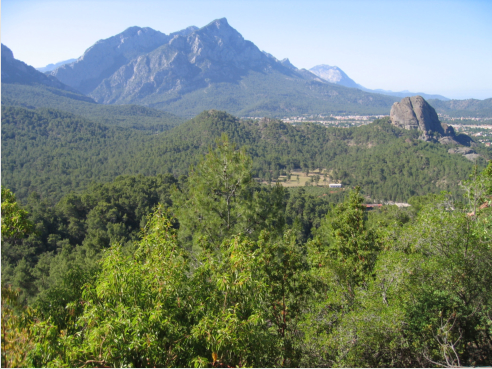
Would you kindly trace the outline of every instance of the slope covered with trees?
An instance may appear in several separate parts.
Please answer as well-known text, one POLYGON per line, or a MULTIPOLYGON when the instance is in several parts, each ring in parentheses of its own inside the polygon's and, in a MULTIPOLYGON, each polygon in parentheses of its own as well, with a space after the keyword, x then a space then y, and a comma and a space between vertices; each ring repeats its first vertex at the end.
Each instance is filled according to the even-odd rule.
MULTIPOLYGON (((2 137, 2 184, 11 188, 22 201, 33 191, 56 202, 69 191, 83 189, 92 181, 107 182, 123 174, 136 174, 153 175, 170 173, 176 176, 187 174, 190 165, 194 165, 222 133, 226 133, 234 143, 246 148, 253 161, 253 176, 262 180, 275 182, 282 172, 321 168, 333 181, 341 181, 346 186, 360 185, 364 193, 375 200, 407 201, 411 196, 457 189, 459 183, 471 170, 473 164, 462 156, 448 154, 448 146, 418 141, 416 132, 398 129, 383 119, 362 127, 346 129, 328 128, 313 124, 294 126, 270 119, 255 121, 240 120, 224 112, 206 111, 195 118, 171 130, 155 135, 133 129, 114 127, 93 123, 83 118, 53 110, 35 111, 19 108, 3 108, 2 137)), ((490 149, 480 148, 483 158, 491 158, 490 149)), ((485 167, 485 159, 479 158, 478 164, 485 167)))
POLYGON ((77 94, 47 86, 35 85, 8 84, 2 83, 2 106, 22 107, 30 109, 43 108, 54 109, 74 114, 103 124, 147 131, 154 133, 164 131, 182 123, 184 119, 164 111, 149 108, 137 105, 104 105, 95 103, 92 99, 84 95, 77 94))
MULTIPOLYGON (((252 179, 253 164, 250 157, 224 137, 178 182, 171 175, 156 178, 126 177, 107 185, 98 186, 81 196, 69 195, 50 214, 62 214, 68 221, 60 220, 53 234, 59 234, 57 247, 20 258, 15 268, 10 287, 2 287, 2 366, 79 366, 200 367, 209 366, 302 367, 313 366, 413 367, 477 365, 490 365, 492 284, 491 223, 492 163, 481 173, 475 171, 464 185, 465 201, 456 203, 449 194, 414 198, 412 210, 389 207, 367 214, 358 187, 349 193, 344 203, 323 209, 324 204, 315 204, 322 214, 305 239, 298 234, 305 195, 291 199, 284 188, 259 186, 252 179), (31 272, 39 293, 29 293, 28 284, 22 285, 31 272), (93 242, 106 233, 112 240, 99 244, 102 252, 93 242), (137 237, 132 229, 136 224, 147 224, 137 237), (158 200, 163 203, 148 214, 150 205, 158 200), (78 229, 85 238, 73 239, 78 229), (26 298, 31 300, 29 309, 22 305, 26 298), (37 260, 33 269, 28 263, 37 260)), ((33 242, 41 236, 43 212, 29 207, 26 214, 15 202, 15 197, 2 195, 2 246, 8 242, 10 250, 35 248, 45 241, 33 242), (23 219, 20 226, 4 233, 3 224, 12 226, 12 219, 23 219)), ((2 275, 5 261, 2 249, 2 275)), ((55 235, 47 238, 54 245, 55 235)))
POLYGON ((459 100, 455 100, 443 101, 435 99, 429 100, 429 103, 435 108, 437 112, 447 115, 451 117, 473 117, 488 118, 492 117, 492 98, 481 100, 473 99, 459 100))

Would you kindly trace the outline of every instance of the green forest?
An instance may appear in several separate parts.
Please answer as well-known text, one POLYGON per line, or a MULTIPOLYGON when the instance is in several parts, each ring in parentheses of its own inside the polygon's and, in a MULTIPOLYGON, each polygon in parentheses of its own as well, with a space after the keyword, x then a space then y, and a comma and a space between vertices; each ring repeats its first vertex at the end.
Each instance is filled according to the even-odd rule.
POLYGON ((400 98, 343 86, 347 81, 360 88, 337 67, 318 65, 340 79, 333 84, 262 51, 244 38, 222 18, 202 28, 192 27, 167 35, 149 28, 131 27, 120 34, 94 44, 77 61, 45 74, 14 58, 13 52, 2 43, 1 126, 1 367, 123 367, 289 367, 424 367, 447 368, 492 366, 492 152, 488 133, 463 123, 485 123, 492 115, 492 99, 436 100, 394 106, 400 98), (436 112, 449 124, 462 120, 456 130, 436 121, 436 112))
POLYGON ((491 248, 492 150, 480 144, 472 148, 481 155, 475 162, 447 151, 454 146, 419 141, 417 131, 400 130, 384 118, 358 128, 329 128, 309 122, 294 126, 269 117, 258 120, 241 119, 222 111, 206 110, 188 121, 166 112, 134 105, 100 105, 81 95, 38 86, 7 85, 2 98, 2 259, 2 367, 438 367, 490 365, 492 352, 492 255, 491 248), (318 180, 288 188, 281 185, 281 179, 299 172, 317 174, 318 180), (391 201, 408 202, 411 206, 404 208, 387 205, 369 211, 365 204, 391 201), (343 183, 343 189, 328 189, 326 181, 343 183))
POLYGON ((11 190, 2 186, 2 366, 45 367, 284 367, 441 367, 490 365, 492 352, 492 255, 491 248, 492 204, 492 162, 485 168, 471 167, 466 180, 461 182, 461 196, 448 192, 410 197, 411 208, 388 206, 367 212, 360 186, 331 196, 317 196, 307 186, 289 190, 278 185, 260 185, 254 179, 257 163, 250 147, 238 147, 230 136, 222 135, 189 169, 186 175, 122 175, 106 183, 93 183, 81 192, 70 192, 54 203, 32 192, 22 205, 11 190))
MULTIPOLYGON (((187 175, 191 165, 196 165, 200 159, 224 132, 237 146, 244 147, 252 159, 252 174, 258 181, 275 183, 280 175, 296 170, 324 170, 332 181, 341 181, 346 187, 360 186, 363 194, 375 202, 391 200, 405 202, 412 196, 420 196, 445 190, 458 194, 459 184, 472 170, 473 163, 462 156, 448 153, 449 146, 418 141, 418 133, 400 129, 390 124, 386 118, 361 127, 345 128, 328 128, 314 124, 290 125, 274 119, 242 120, 221 111, 205 111, 193 119, 160 133, 100 123, 96 120, 49 108, 29 109, 17 107, 2 107, 2 184, 13 191, 21 202, 25 202, 30 194, 35 192, 55 205, 66 193, 84 191, 92 183, 106 183, 121 175, 138 175, 155 176, 160 174, 187 175)), ((487 160, 492 159, 492 148, 478 145, 475 150, 481 154, 477 164, 481 168, 485 168, 487 160)))

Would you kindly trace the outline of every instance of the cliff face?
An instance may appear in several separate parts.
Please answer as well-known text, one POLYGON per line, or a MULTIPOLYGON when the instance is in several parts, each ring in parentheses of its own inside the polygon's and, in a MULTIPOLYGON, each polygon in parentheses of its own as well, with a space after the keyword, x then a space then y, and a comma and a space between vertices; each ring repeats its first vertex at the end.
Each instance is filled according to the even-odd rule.
POLYGON ((420 96, 404 97, 400 102, 395 102, 391 108, 390 117, 391 123, 397 127, 409 130, 412 129, 418 129, 421 133, 420 139, 433 142, 439 142, 445 144, 457 144, 469 146, 472 141, 468 136, 464 135, 456 136, 454 129, 452 127, 440 122, 437 114, 434 108, 428 104, 426 100, 420 96))
POLYGON ((308 70, 311 72, 329 82, 352 88, 361 88, 361 86, 355 82, 345 73, 339 68, 335 66, 331 66, 322 64, 324 65, 318 65, 308 70))
POLYGON ((73 63, 63 65, 50 73, 62 82, 88 94, 104 80, 130 61, 153 50, 166 43, 175 36, 188 34, 196 30, 196 27, 190 27, 174 34, 168 35, 154 30, 150 28, 130 27, 122 33, 104 40, 100 40, 86 51, 83 56, 73 63))

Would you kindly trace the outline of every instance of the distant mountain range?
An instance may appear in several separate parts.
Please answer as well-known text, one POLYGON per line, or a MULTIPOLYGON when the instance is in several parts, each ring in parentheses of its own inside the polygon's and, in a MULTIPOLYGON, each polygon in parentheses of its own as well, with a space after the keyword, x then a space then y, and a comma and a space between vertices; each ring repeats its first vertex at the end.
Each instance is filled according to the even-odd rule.
POLYGON ((419 95, 427 99, 436 99, 446 101, 451 100, 441 95, 429 94, 419 92, 415 93, 407 90, 396 92, 388 90, 378 89, 373 90, 366 88, 352 80, 346 73, 336 66, 331 66, 323 64, 309 69, 311 72, 329 82, 352 88, 357 88, 367 92, 377 93, 387 95, 401 97, 407 97, 419 95))
MULTIPOLYGON (((262 116, 279 117, 318 114, 351 114, 362 115, 389 114, 392 104, 413 93, 400 92, 389 95, 388 91, 366 89, 349 78, 340 68, 323 65, 314 67, 310 70, 296 68, 288 59, 279 60, 267 52, 261 51, 251 42, 246 40, 223 18, 214 21, 202 28, 192 27, 167 35, 149 28, 132 27, 117 35, 98 42, 92 46, 78 59, 61 65, 55 69, 44 74, 14 58, 11 50, 2 44, 2 84, 9 84, 8 88, 3 88, 2 104, 30 107, 44 107, 54 104, 61 109, 80 113, 83 109, 74 100, 107 105, 135 104, 166 111, 182 117, 193 117, 204 110, 213 109, 226 111, 237 116, 262 116)), ((452 115, 456 112, 469 116, 489 116, 491 101, 470 100, 467 104, 450 101, 430 100, 437 112, 452 115)), ((428 99, 447 99, 439 95, 419 94, 428 99)))
POLYGON ((39 68, 35 68, 39 71, 43 73, 49 72, 56 69, 61 66, 67 64, 71 63, 76 61, 76 59, 67 59, 69 60, 62 61, 55 64, 48 64, 47 66, 39 68))
POLYGON ((261 51, 251 42, 246 40, 223 18, 214 21, 202 28, 191 27, 169 35, 147 28, 132 27, 120 34, 98 42, 87 50, 77 61, 63 65, 48 74, 93 98, 99 103, 110 104, 134 103, 165 110, 184 116, 193 116, 205 109, 213 108, 227 111, 237 115, 259 116, 264 115, 289 115, 332 112, 336 113, 385 114, 397 99, 348 88, 327 82, 308 71, 295 68, 288 60, 280 61, 268 54, 261 51))

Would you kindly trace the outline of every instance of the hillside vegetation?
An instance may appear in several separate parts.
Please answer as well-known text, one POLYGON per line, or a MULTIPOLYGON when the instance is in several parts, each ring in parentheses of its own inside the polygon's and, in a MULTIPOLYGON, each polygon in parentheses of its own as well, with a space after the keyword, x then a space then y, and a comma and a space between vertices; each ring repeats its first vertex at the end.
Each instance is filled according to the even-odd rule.
POLYGON ((429 102, 436 110, 439 113, 447 115, 451 117, 473 117, 488 118, 492 117, 492 98, 481 100, 473 99, 444 101, 435 99, 429 100, 429 102))
POLYGON ((95 103, 92 99, 84 95, 76 94, 54 88, 38 85, 33 86, 16 84, 2 84, 2 106, 9 106, 22 107, 30 109, 43 108, 47 108, 54 109, 70 113, 110 126, 117 126, 136 129, 153 133, 161 132, 169 129, 182 123, 184 119, 167 112, 136 105, 104 105, 95 103))
POLYGON ((462 202, 455 202, 449 194, 413 197, 411 210, 386 207, 368 214, 358 187, 348 192, 345 201, 336 205, 302 192, 291 193, 279 186, 260 186, 252 179, 252 158, 224 136, 190 169, 188 178, 127 176, 103 185, 94 185, 84 193, 67 195, 54 207, 31 195, 27 209, 20 206, 10 191, 2 187, 2 366, 39 367, 111 366, 122 367, 242 367, 406 367, 481 366, 490 364, 492 283, 491 226, 492 164, 463 183, 466 192, 462 202))
MULTIPOLYGON (((415 132, 398 129, 383 119, 359 128, 328 128, 313 124, 294 126, 274 120, 244 121, 220 111, 206 111, 195 118, 171 130, 155 135, 128 128, 110 127, 92 122, 84 118, 54 110, 33 111, 28 109, 3 107, 2 113, 2 184, 12 189, 22 201, 34 190, 44 197, 57 201, 66 193, 83 189, 92 181, 107 182, 123 174, 136 174, 153 175, 169 173, 177 176, 187 174, 190 165, 194 165, 207 150, 215 145, 215 139, 226 133, 233 142, 245 148, 253 160, 252 173, 257 179, 275 182, 281 173, 297 169, 323 168, 333 180, 341 181, 348 187, 360 185, 365 194, 376 200, 407 201, 411 196, 450 190, 457 191, 459 182, 470 172, 473 164, 462 156, 448 154, 447 146, 419 141, 415 132)), ((490 159, 490 149, 483 149, 483 155, 490 159)), ((479 159, 478 165, 485 166, 485 160, 479 159)))
MULTIPOLYGON (((354 114, 358 115, 387 114, 397 98, 378 94, 370 94, 357 89, 353 89, 317 81, 294 78, 289 78, 276 71, 265 73, 250 71, 235 82, 217 82, 201 88, 190 91, 152 95, 139 99, 137 103, 159 109, 190 118, 207 109, 223 110, 237 116, 273 117, 294 116, 305 114, 354 114)), ((130 103, 135 99, 128 99, 121 102, 130 103)))

